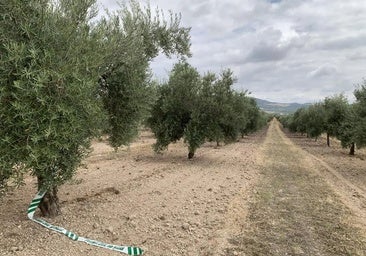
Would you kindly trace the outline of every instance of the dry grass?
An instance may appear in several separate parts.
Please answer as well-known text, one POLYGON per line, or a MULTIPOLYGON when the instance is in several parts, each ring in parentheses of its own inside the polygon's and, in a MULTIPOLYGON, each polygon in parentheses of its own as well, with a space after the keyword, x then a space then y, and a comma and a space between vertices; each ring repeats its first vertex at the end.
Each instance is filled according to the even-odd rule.
MULTIPOLYGON (((366 245, 362 232, 350 224, 351 212, 339 199, 316 170, 318 168, 314 162, 310 161, 303 151, 284 138, 279 130, 272 126, 262 150, 265 161, 262 166, 263 177, 258 185, 256 197, 250 206, 247 226, 242 234, 229 240, 242 255, 365 255, 366 245)), ((228 255, 234 255, 228 250, 228 255)))

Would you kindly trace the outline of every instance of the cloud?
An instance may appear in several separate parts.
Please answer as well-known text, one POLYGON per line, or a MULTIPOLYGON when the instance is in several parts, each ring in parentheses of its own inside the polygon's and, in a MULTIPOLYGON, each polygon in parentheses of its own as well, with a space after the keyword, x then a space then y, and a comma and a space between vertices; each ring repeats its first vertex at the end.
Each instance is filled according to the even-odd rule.
POLYGON ((322 43, 320 43, 320 48, 324 50, 335 50, 348 49, 352 49, 361 47, 365 46, 366 42, 366 34, 357 34, 359 35, 355 35, 343 36, 339 38, 333 38, 322 43))
POLYGON ((333 65, 329 64, 325 64, 317 68, 309 73, 308 72, 308 77, 313 78, 315 78, 327 76, 334 76, 338 74, 338 69, 333 65))
POLYGON ((287 54, 289 49, 288 47, 283 47, 275 45, 270 45, 266 43, 261 43, 253 48, 251 52, 248 55, 246 59, 249 62, 259 62, 276 61, 280 60, 286 57, 287 54))
MULTIPOLYGON (((351 95, 357 83, 361 82, 366 75, 365 69, 366 61, 364 57, 366 50, 366 4, 364 0, 310 0, 306 1, 300 0, 206 0, 199 1, 193 0, 180 1, 162 0, 150 0, 151 7, 159 6, 166 14, 169 9, 182 15, 182 25, 191 27, 192 49, 193 57, 188 61, 202 73, 209 70, 217 72, 225 68, 231 68, 238 78, 238 83, 234 86, 239 90, 248 89, 256 96, 275 101, 299 101, 304 102, 318 100, 333 94, 343 92, 347 95, 351 95)), ((174 62, 160 55, 152 64, 153 71, 159 79, 166 78, 174 62)), ((97 0, 107 7, 115 8, 117 6, 113 0, 97 0)), ((143 4, 148 2, 144 0, 143 4)))

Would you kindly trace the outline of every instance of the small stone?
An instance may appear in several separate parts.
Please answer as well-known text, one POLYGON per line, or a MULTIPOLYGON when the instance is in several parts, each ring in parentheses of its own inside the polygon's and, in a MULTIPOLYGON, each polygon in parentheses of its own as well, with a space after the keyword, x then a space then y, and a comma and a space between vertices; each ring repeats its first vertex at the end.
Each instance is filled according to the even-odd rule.
POLYGON ((301 247, 297 246, 295 246, 294 248, 293 246, 293 251, 295 255, 303 255, 304 253, 304 252, 301 247))
POLYGON ((360 197, 359 193, 355 191, 356 192, 353 192, 352 196, 355 197, 360 198, 360 197))
POLYGON ((159 219, 163 221, 166 220, 165 216, 161 215, 163 216, 159 216, 159 219))
POLYGON ((129 223, 131 227, 136 228, 137 227, 137 223, 134 221, 132 221, 129 223))
POLYGON ((112 226, 108 226, 110 227, 106 228, 106 231, 110 233, 114 233, 112 232, 114 231, 112 226))
POLYGON ((199 211, 195 211, 194 214, 195 215, 197 216, 200 215, 199 211))
POLYGON ((181 224, 183 225, 181 226, 183 230, 189 230, 190 225, 187 223, 183 223, 185 224, 181 224))
POLYGON ((19 247, 14 246, 10 248, 10 251, 13 252, 20 251, 19 247))

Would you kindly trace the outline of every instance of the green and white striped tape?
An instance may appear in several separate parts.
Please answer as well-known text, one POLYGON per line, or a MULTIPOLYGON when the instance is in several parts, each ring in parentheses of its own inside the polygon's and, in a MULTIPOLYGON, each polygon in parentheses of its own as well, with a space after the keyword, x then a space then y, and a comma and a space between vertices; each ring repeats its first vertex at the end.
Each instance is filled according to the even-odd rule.
POLYGON ((32 201, 28 208, 28 218, 33 221, 49 229, 57 232, 63 234, 69 238, 75 241, 85 242, 87 244, 112 250, 116 251, 130 255, 143 255, 143 250, 137 247, 126 246, 122 246, 110 244, 105 243, 87 238, 81 237, 61 227, 55 226, 50 224, 42 219, 38 219, 34 218, 34 213, 36 210, 46 192, 44 191, 39 191, 32 201))

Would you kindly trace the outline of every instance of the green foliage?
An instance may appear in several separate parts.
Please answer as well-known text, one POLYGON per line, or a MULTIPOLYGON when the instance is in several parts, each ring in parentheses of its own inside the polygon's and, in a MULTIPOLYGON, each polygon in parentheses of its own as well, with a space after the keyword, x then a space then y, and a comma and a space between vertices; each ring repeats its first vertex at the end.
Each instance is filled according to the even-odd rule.
POLYGON ((325 110, 322 103, 317 103, 313 105, 312 105, 307 108, 305 113, 307 114, 305 126, 306 124, 306 131, 309 137, 313 138, 317 138, 324 132, 325 128, 325 110))
POLYGON ((270 120, 267 120, 266 113, 260 110, 254 98, 252 98, 244 97, 243 99, 245 102, 243 109, 245 109, 245 112, 247 117, 245 126, 243 121, 243 123, 240 128, 240 130, 242 137, 259 129, 266 125, 270 120))
POLYGON ((235 121, 237 117, 237 113, 235 113, 234 106, 235 102, 234 97, 234 92, 232 86, 236 80, 233 78, 233 74, 231 70, 225 70, 220 74, 220 78, 216 80, 213 86, 213 95, 212 95, 214 103, 212 107, 216 113, 214 118, 215 128, 217 127, 219 128, 214 130, 216 131, 207 138, 215 141, 218 143, 222 141, 227 142, 233 141, 237 138, 238 132, 235 125, 235 121))
POLYGON ((339 127, 346 117, 348 105, 348 102, 344 95, 340 94, 342 95, 338 95, 331 97, 329 97, 325 98, 323 105, 324 105, 325 113, 325 129, 327 133, 331 136, 336 136, 338 135, 339 127))
POLYGON ((189 154, 188 157, 192 158, 196 150, 207 140, 219 142, 230 142, 236 140, 242 132, 248 133, 259 127, 261 115, 254 99, 247 97, 245 93, 237 93, 231 87, 235 81, 233 74, 230 70, 226 70, 221 73, 219 78, 213 73, 208 73, 201 78, 197 71, 185 62, 176 64, 171 73, 168 83, 160 87, 160 96, 152 109, 151 116, 149 120, 149 124, 157 139, 154 149, 158 152, 164 149, 171 143, 183 138, 188 145, 189 154))
POLYGON ((157 140, 154 146, 154 150, 158 152, 166 149, 169 144, 182 138, 185 132, 187 126, 191 119, 192 113, 196 105, 198 90, 199 89, 200 77, 196 69, 185 62, 180 62, 176 64, 171 72, 168 83, 162 85, 159 89, 159 97, 158 99, 152 108, 151 116, 148 120, 148 123, 154 134, 157 140))
POLYGON ((354 139, 357 146, 359 148, 366 146, 366 81, 364 81, 362 85, 361 85, 359 89, 355 90, 354 94, 356 98, 356 102, 354 104, 354 111, 356 115, 354 119, 354 139))
POLYGON ((366 120, 365 86, 364 85, 355 91, 356 100, 356 104, 349 105, 347 99, 342 95, 338 95, 331 97, 327 97, 323 102, 312 105, 307 108, 300 109, 292 115, 281 118, 282 123, 293 132, 307 133, 308 137, 314 137, 316 138, 326 131, 329 136, 334 136, 341 141, 341 143, 344 148, 351 147, 351 154, 353 154, 354 146, 355 142, 358 147, 366 146, 366 134, 365 130, 366 120))
POLYGON ((98 78, 98 67, 102 62, 102 55, 99 49, 100 38, 98 34, 93 32, 90 22, 94 12, 92 0, 79 1, 61 0, 56 2, 35 0, 26 1, 10 0, 0 4, 1 23, 0 30, 0 128, 0 179, 5 180, 11 177, 16 178, 16 182, 21 182, 23 172, 31 170, 33 175, 43 178, 46 187, 62 184, 72 176, 86 152, 89 145, 90 138, 94 136, 101 111, 99 102, 96 97, 97 93, 96 82, 98 78))
POLYGON ((185 141, 188 143, 189 151, 193 157, 194 152, 205 142, 206 138, 212 136, 219 128, 214 121, 217 116, 216 109, 212 106, 215 106, 215 99, 212 97, 213 93, 213 84, 216 79, 216 75, 212 73, 208 73, 201 78, 199 90, 196 96, 195 105, 192 112, 191 119, 187 126, 185 130, 185 141))
POLYGON ((108 51, 102 69, 102 73, 100 81, 100 94, 103 100, 104 106, 108 113, 109 126, 106 131, 110 134, 109 140, 111 145, 116 149, 122 145, 128 145, 136 135, 140 124, 145 119, 154 100, 154 88, 151 87, 150 76, 149 62, 162 51, 168 56, 175 54, 190 56, 189 50, 190 46, 189 29, 180 27, 180 17, 176 15, 170 14, 170 23, 160 18, 164 14, 158 11, 153 18, 150 7, 144 9, 135 1, 131 1, 129 6, 125 5, 120 10, 115 13, 110 15, 108 19, 103 19, 99 25, 99 29, 105 32, 105 47, 108 51))
POLYGON ((286 116, 279 118, 284 127, 288 128, 292 132, 298 132, 303 134, 306 133, 308 137, 315 138, 319 137, 324 131, 325 127, 325 111, 322 103, 317 103, 308 107, 304 107, 297 110, 294 114, 286 116))
POLYGON ((306 131, 306 122, 304 122, 306 117, 305 112, 306 114, 306 110, 305 108, 301 108, 297 110, 296 110, 294 114, 291 115, 288 121, 288 123, 287 125, 290 131, 292 132, 296 132, 305 133, 306 131))
POLYGON ((342 147, 345 148, 350 147, 354 142, 355 144, 356 134, 356 127, 357 115, 355 110, 355 105, 349 105, 348 109, 347 107, 346 117, 338 128, 337 135, 337 137, 341 142, 342 147))
POLYGON ((294 114, 282 119, 284 126, 289 128, 289 130, 293 132, 306 133, 309 137, 316 138, 324 132, 328 132, 332 136, 337 136, 341 124, 345 118, 347 114, 348 103, 346 99, 342 94, 338 96, 330 97, 326 98, 323 102, 314 104, 308 107, 304 107, 297 110, 294 114))
POLYGON ((150 80, 149 62, 161 52, 169 56, 176 54, 190 57, 190 46, 189 29, 180 27, 180 16, 171 14, 168 22, 164 20, 164 14, 158 11, 154 17, 149 7, 143 8, 134 0, 123 6, 121 10, 99 21, 91 21, 96 14, 95 0, 61 0, 57 1, 43 0, 7 0, 0 4, 1 23, 0 30, 0 186, 4 188, 9 178, 14 178, 16 182, 21 182, 23 173, 30 171, 42 181, 47 188, 59 185, 71 178, 83 157, 88 151, 90 139, 96 136, 103 127, 109 133, 112 146, 117 148, 123 144, 128 144, 137 133, 137 128, 147 115, 156 94, 156 87, 150 80))
POLYGON ((292 133, 293 131, 294 130, 290 129, 290 127, 292 120, 292 116, 294 115, 278 115, 274 117, 277 118, 279 120, 283 127, 289 129, 292 133))

